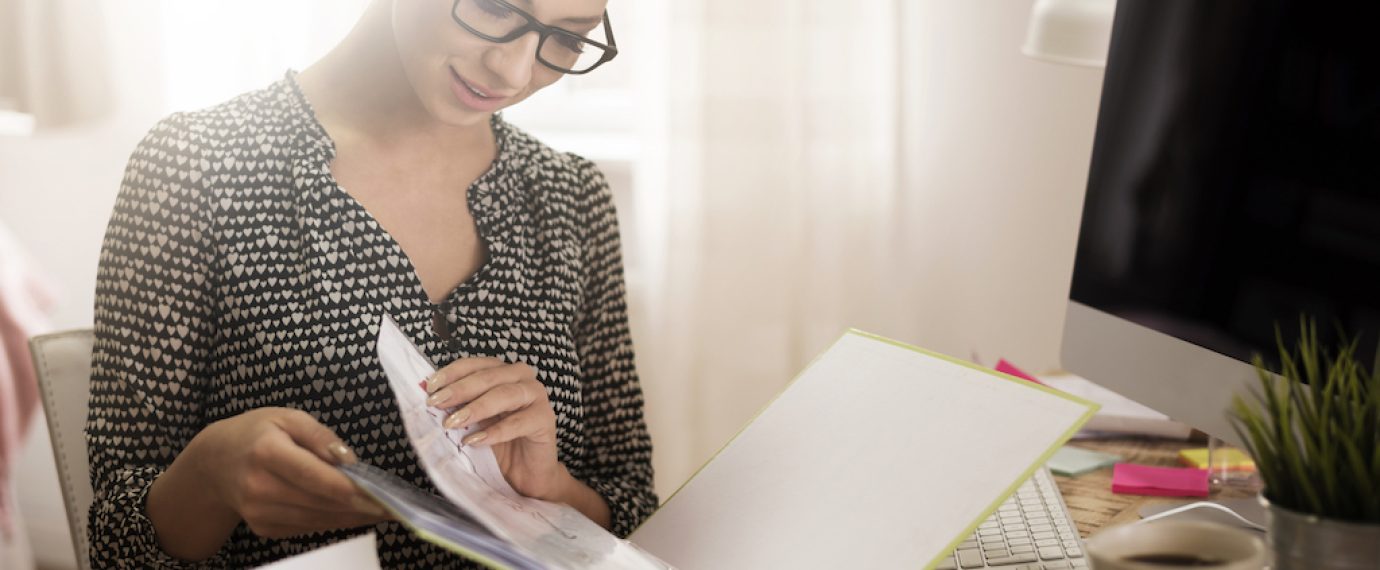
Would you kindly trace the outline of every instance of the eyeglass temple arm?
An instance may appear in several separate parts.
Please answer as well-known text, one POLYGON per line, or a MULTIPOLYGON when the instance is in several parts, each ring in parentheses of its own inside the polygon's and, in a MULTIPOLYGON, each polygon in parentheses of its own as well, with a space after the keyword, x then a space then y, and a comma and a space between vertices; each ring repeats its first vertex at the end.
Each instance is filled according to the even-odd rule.
POLYGON ((603 22, 608 37, 609 47, 613 48, 616 52, 616 42, 607 10, 605 10, 603 16, 603 22))

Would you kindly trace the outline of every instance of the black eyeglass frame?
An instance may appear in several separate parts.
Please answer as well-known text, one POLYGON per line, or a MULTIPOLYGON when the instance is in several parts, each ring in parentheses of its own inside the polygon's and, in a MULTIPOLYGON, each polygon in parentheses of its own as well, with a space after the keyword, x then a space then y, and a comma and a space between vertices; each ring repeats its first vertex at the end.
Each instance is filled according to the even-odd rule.
POLYGON ((504 36, 492 36, 481 32, 463 21, 458 14, 459 5, 463 0, 455 0, 451 11, 452 19, 465 30, 482 39, 496 43, 509 43, 533 31, 537 32, 540 38, 536 52, 536 59, 546 67, 565 74, 582 75, 590 72, 615 58, 618 52, 607 10, 602 15, 607 44, 595 41, 561 28, 544 24, 528 13, 504 0, 476 0, 492 2, 523 17, 527 23, 504 36), (559 35, 596 46, 603 50, 603 56, 587 69, 580 71, 560 67, 545 60, 541 54, 542 48, 552 35, 559 35))

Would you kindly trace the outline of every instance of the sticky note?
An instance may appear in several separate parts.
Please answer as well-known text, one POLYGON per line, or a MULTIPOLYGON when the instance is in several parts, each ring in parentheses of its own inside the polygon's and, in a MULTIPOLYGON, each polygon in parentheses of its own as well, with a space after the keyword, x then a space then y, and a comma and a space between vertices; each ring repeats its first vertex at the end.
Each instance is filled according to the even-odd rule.
POLYGON ((1157 467, 1125 463, 1119 463, 1114 466, 1112 486, 1113 493, 1160 496, 1206 497, 1209 493, 1208 470, 1192 468, 1157 467))
POLYGON ((1088 450, 1071 446, 1064 446, 1053 455, 1047 463, 1050 470, 1057 475, 1074 476, 1111 466, 1122 460, 1120 456, 1088 450))
POLYGON ((1000 359, 994 369, 999 372, 1011 375, 1037 384, 1044 385, 1041 381, 1007 361, 1004 359, 1000 359))
MULTIPOLYGON (((1222 466, 1227 471, 1255 472, 1255 466, 1250 456, 1239 449, 1233 448, 1224 448, 1216 451, 1225 458, 1216 458, 1215 462, 1222 466)), ((1202 469, 1209 469, 1209 450, 1205 447, 1195 449, 1187 449, 1180 451, 1179 456, 1180 461, 1187 466, 1202 469)))

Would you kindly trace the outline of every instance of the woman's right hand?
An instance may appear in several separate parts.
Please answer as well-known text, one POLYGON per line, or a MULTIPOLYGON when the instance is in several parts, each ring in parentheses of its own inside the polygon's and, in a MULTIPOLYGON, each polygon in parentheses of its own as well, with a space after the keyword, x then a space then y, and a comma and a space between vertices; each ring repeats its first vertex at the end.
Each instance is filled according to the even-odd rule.
POLYGON ((217 552, 241 519, 257 536, 279 538, 319 531, 370 525, 389 519, 385 511, 360 490, 333 465, 354 462, 356 457, 333 432, 305 412, 284 408, 261 408, 213 423, 200 431, 149 491, 147 510, 166 553, 189 560, 202 560, 217 552))

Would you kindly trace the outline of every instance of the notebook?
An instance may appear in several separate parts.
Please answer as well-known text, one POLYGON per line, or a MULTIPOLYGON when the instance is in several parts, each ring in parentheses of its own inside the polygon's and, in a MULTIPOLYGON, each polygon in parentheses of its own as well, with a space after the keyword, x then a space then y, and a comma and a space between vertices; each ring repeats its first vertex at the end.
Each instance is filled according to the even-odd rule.
POLYGON ((922 568, 936 565, 982 522, 1094 414, 1097 404, 958 360, 859 331, 850 331, 819 357, 629 537, 640 547, 679 568, 922 568))

